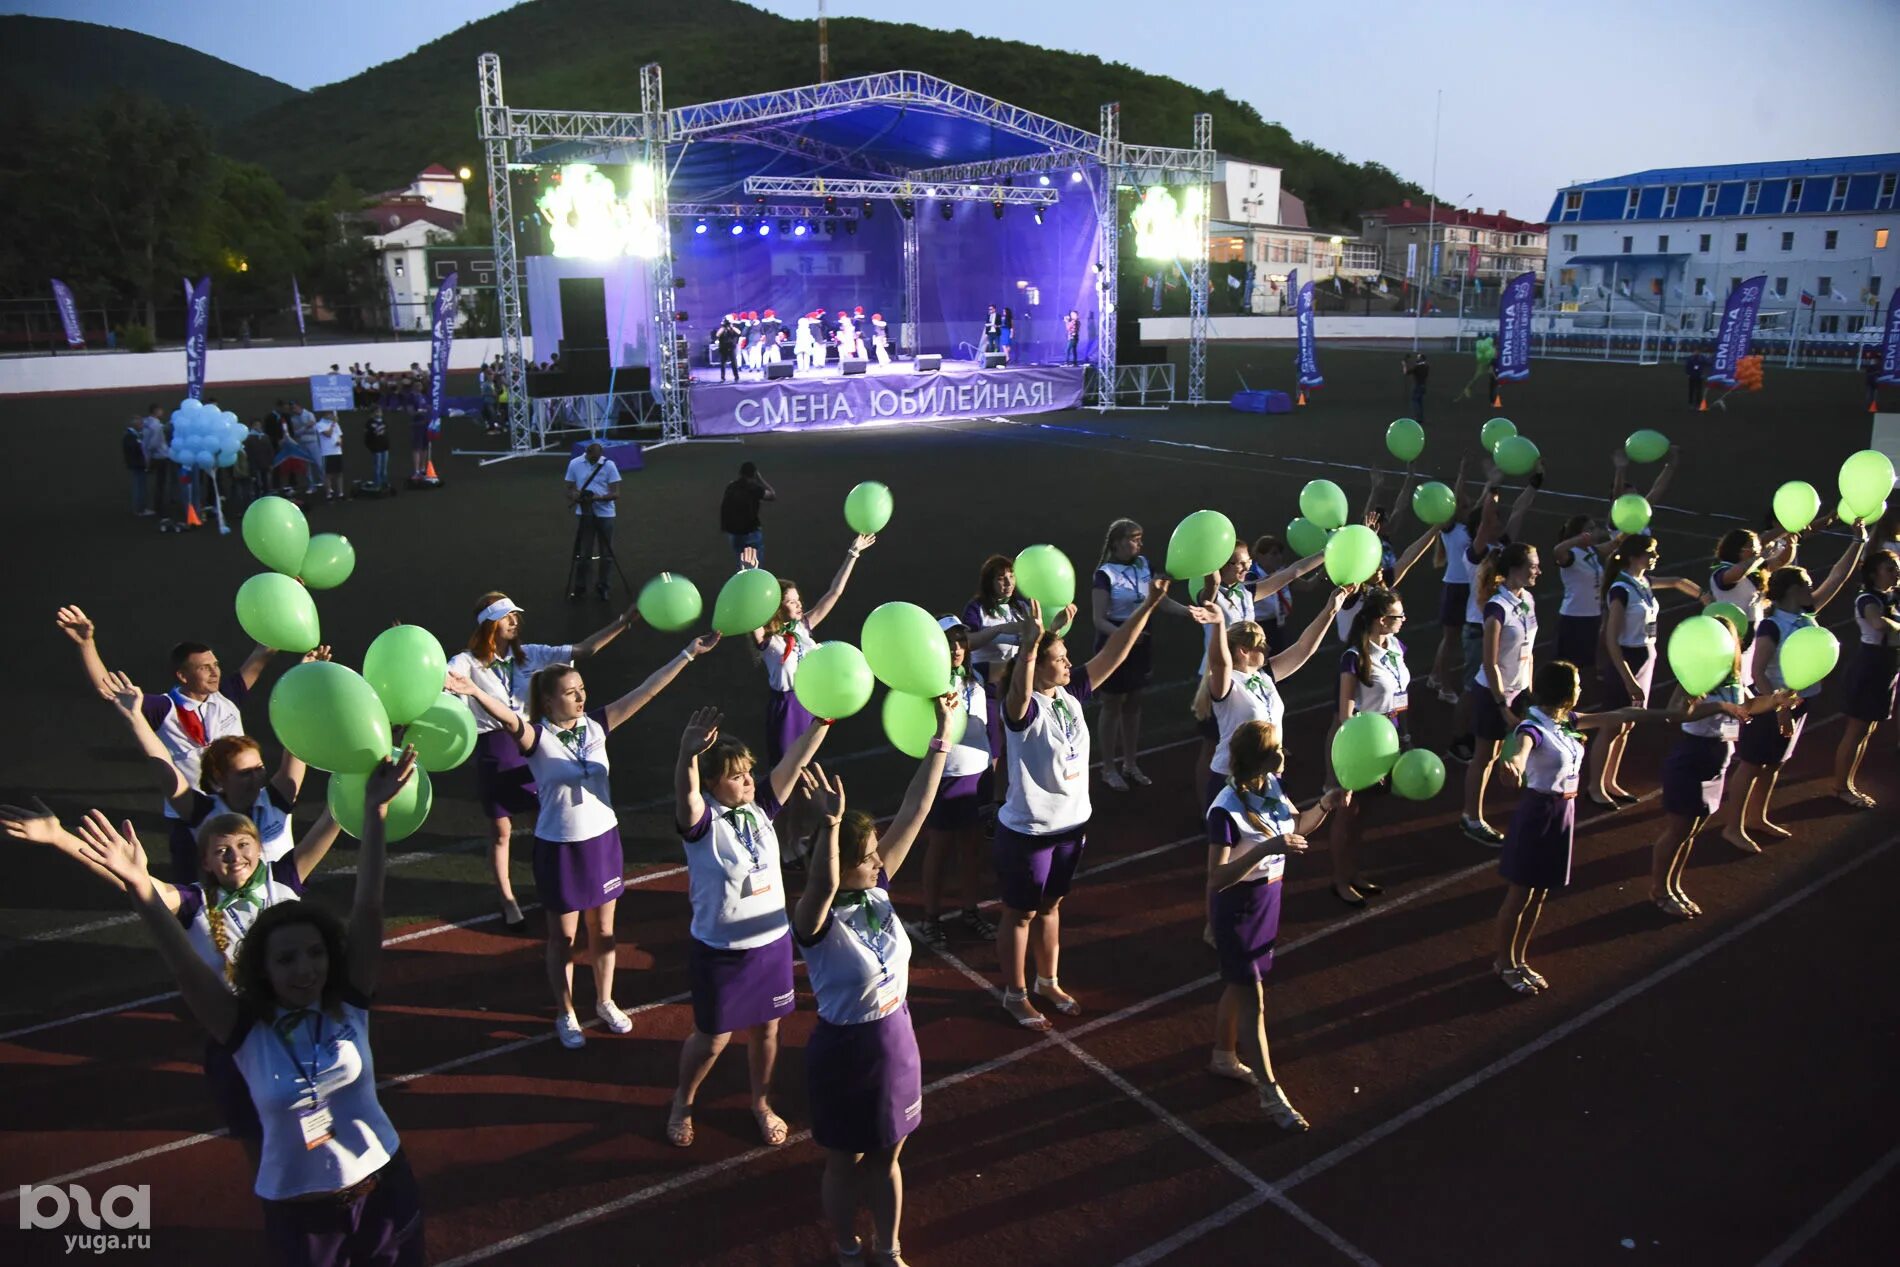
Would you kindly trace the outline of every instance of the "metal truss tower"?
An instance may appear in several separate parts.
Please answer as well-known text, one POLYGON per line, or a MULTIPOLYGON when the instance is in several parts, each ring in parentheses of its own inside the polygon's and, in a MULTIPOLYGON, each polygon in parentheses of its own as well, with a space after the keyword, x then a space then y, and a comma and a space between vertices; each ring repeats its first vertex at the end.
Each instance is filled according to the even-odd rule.
POLYGON ((1112 408, 1116 402, 1117 374, 1117 313, 1119 255, 1120 109, 1118 101, 1101 105, 1097 158, 1101 182, 1096 201, 1097 223, 1097 289, 1096 402, 1099 407, 1112 408))
POLYGON ((510 177, 511 120, 504 104, 499 56, 488 52, 478 59, 481 102, 480 112, 493 239, 497 304, 503 355, 502 380, 507 392, 506 416, 510 448, 521 453, 534 447, 532 416, 527 390, 518 257, 516 251, 510 177))
POLYGON ((668 196, 667 142, 669 121, 664 108, 661 66, 649 62, 640 69, 641 100, 644 132, 643 159, 652 174, 653 217, 661 229, 658 249, 648 265, 653 308, 651 372, 653 393, 661 411, 661 444, 687 440, 690 415, 690 396, 680 355, 675 318, 677 298, 674 282, 668 196))
POLYGON ((1194 253, 1190 271, 1188 367, 1188 400, 1191 405, 1205 403, 1206 369, 1206 348, 1209 319, 1209 235, 1211 212, 1211 189, 1215 157, 1211 138, 1212 114, 1200 113, 1194 116, 1194 188, 1198 195, 1197 223, 1193 231, 1194 253))

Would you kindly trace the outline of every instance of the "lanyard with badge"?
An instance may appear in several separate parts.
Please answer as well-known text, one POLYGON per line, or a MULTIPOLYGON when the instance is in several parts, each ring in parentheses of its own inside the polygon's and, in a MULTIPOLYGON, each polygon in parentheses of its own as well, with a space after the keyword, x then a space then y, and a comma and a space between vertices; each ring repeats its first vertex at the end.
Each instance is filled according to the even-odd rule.
POLYGON ((1655 643, 1658 629, 1657 623, 1658 605, 1654 599, 1652 587, 1645 578, 1630 577, 1625 579, 1631 593, 1642 608, 1644 624, 1644 638, 1646 643, 1655 643))
MULTIPOLYGON (((1067 752, 1064 762, 1072 764, 1079 760, 1079 751, 1077 747, 1077 738, 1081 732, 1080 717, 1071 715, 1065 695, 1059 691, 1050 700, 1051 711, 1054 716, 1067 752)), ((1065 774, 1065 780, 1078 777, 1075 772, 1065 774)))
POLYGON ((1272 713, 1274 700, 1269 681, 1264 675, 1256 672, 1248 674, 1243 683, 1244 689, 1258 700, 1266 712, 1272 713))
POLYGON ((511 707, 518 707, 513 687, 514 657, 510 656, 495 659, 484 667, 494 678, 499 690, 491 693, 497 697, 509 701, 511 707))
POLYGON ((745 849, 749 860, 748 872, 742 884, 742 896, 759 896, 771 893, 775 888, 769 875, 770 865, 759 843, 763 832, 755 833, 752 818, 756 812, 750 805, 743 805, 728 811, 725 816, 741 846, 745 849))
POLYGON ((307 1090, 299 1102, 307 1102, 307 1107, 294 1108, 305 1149, 313 1150, 332 1140, 333 1116, 318 1087, 323 1041, 323 1014, 315 1009, 303 1009, 279 1018, 272 1026, 273 1033, 296 1069, 298 1082, 307 1090), (311 1061, 307 1068, 289 1036, 297 1027, 298 1021, 306 1014, 311 1016, 311 1061))
POLYGON ((1409 704, 1408 679, 1402 676, 1405 661, 1399 650, 1388 643, 1379 649, 1374 666, 1375 675, 1382 668, 1392 679, 1388 716, 1395 716, 1406 711, 1409 704))
POLYGON ((1560 769, 1551 791, 1561 795, 1575 790, 1579 781, 1585 750, 1584 743, 1580 732, 1555 720, 1541 709, 1533 708, 1533 716, 1547 735, 1551 736, 1553 745, 1560 759, 1560 769))
POLYGON ((875 998, 878 1016, 884 1016, 894 1009, 899 1001, 899 984, 889 965, 889 958, 895 943, 895 919, 887 927, 879 917, 869 892, 855 894, 856 901, 838 903, 843 910, 858 908, 870 930, 869 937, 839 913, 837 920, 864 948, 877 962, 879 975, 875 983, 875 998))

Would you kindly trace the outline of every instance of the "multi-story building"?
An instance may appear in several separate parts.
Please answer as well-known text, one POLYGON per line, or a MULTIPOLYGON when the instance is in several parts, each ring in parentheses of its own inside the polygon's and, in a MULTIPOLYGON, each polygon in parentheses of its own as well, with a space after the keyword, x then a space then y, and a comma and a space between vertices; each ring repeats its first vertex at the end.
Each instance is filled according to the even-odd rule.
POLYGON ((1763 326, 1819 334, 1852 334, 1879 323, 1885 289, 1900 272, 1892 242, 1900 223, 1896 202, 1900 153, 1796 161, 1656 169, 1571 185, 1558 191, 1550 209, 1549 264, 1552 304, 1576 311, 1636 309, 1662 314, 1670 329, 1707 329, 1719 316, 1724 296, 1747 277, 1766 277, 1763 326))
POLYGON ((1395 206, 1362 212, 1360 242, 1378 249, 1384 275, 1394 281, 1409 281, 1416 285, 1432 280, 1455 289, 1460 278, 1477 279, 1487 287, 1527 271, 1543 276, 1546 262, 1546 225, 1514 219, 1506 211, 1469 210, 1407 199, 1395 206))
POLYGON ((1375 276, 1379 265, 1376 251, 1329 229, 1310 226, 1304 201, 1284 188, 1279 168, 1223 157, 1217 163, 1210 210, 1210 260, 1217 264, 1255 264, 1257 282, 1253 295, 1253 312, 1277 313, 1285 301, 1284 287, 1288 273, 1297 268, 1308 281, 1338 276, 1349 278, 1375 276))

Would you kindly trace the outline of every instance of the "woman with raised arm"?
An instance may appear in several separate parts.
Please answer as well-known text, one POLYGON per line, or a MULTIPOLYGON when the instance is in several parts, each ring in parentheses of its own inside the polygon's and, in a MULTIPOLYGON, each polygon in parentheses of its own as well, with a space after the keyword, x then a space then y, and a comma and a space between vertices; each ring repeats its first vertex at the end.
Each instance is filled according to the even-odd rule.
MULTIPOLYGON (((501 592, 483 594, 475 610, 475 625, 464 650, 449 659, 448 669, 469 679, 480 693, 517 713, 526 709, 529 685, 534 674, 547 667, 580 663, 606 647, 638 619, 637 609, 630 608, 581 642, 570 644, 533 644, 520 641, 524 610, 501 592)), ((512 931, 520 931, 526 924, 513 890, 510 866, 512 821, 515 816, 541 812, 534 779, 519 748, 492 713, 470 701, 478 735, 475 762, 479 800, 488 826, 490 862, 504 924, 512 931)))
POLYGON ((593 952, 597 1016, 613 1034, 629 1033, 633 1024, 612 998, 616 958, 613 914, 623 881, 624 857, 609 785, 608 734, 645 706, 692 661, 717 645, 720 636, 708 633, 697 639, 636 687, 602 708, 588 710, 585 683, 573 666, 559 663, 535 673, 528 686, 528 712, 519 714, 457 671, 447 674, 446 689, 469 699, 489 714, 516 745, 541 790, 532 863, 538 891, 547 914, 546 972, 556 1005, 555 1030, 564 1048, 578 1049, 586 1038, 573 1010, 573 960, 580 923, 584 918, 593 952))
MULTIPOLYGON (((1652 575, 1659 554, 1656 539, 1648 533, 1624 537, 1612 551, 1603 576, 1600 673, 1603 683, 1602 706, 1608 709, 1647 705, 1658 660, 1658 604, 1653 591, 1658 588, 1673 589, 1695 599, 1701 596, 1700 586, 1688 579, 1652 575)), ((1623 725, 1607 735, 1590 753, 1588 798, 1595 804, 1615 811, 1637 801, 1620 783, 1621 762, 1630 731, 1623 725)))
POLYGON ((1724 534, 1717 542, 1715 554, 1716 566, 1711 573, 1708 592, 1711 601, 1729 603, 1743 610, 1745 627, 1740 633, 1744 683, 1752 680, 1752 651, 1755 635, 1766 609, 1766 590, 1773 572, 1795 563, 1798 546, 1798 534, 1783 533, 1764 542, 1756 532, 1746 529, 1734 529, 1724 534))
POLYGON ((149 873, 145 852, 128 822, 116 831, 98 814, 77 825, 87 856, 125 886, 141 919, 177 978, 185 1003, 216 1044, 225 1048, 246 1084, 263 1129, 255 1189, 263 1204, 265 1233, 277 1260, 292 1267, 328 1267, 339 1262, 418 1267, 425 1261, 423 1216, 417 1187, 395 1130, 378 1099, 369 1017, 382 950, 386 807, 414 772, 413 748, 395 761, 385 758, 368 778, 354 898, 347 926, 312 902, 283 901, 259 913, 237 951, 235 993, 195 948, 149 873))
POLYGON ((1478 569, 1477 588, 1483 620, 1482 648, 1471 708, 1475 749, 1466 769, 1461 829, 1469 839, 1495 848, 1505 839, 1485 818, 1485 793, 1501 745, 1519 723, 1520 697, 1531 690, 1533 655, 1538 626, 1531 590, 1542 573, 1538 551, 1527 543, 1514 542, 1486 557, 1478 569))
POLYGON ((1208 624, 1204 630, 1204 655, 1199 671, 1201 682, 1191 707, 1202 739, 1197 767, 1201 784, 1213 785, 1212 770, 1227 739, 1212 712, 1208 681, 1216 644, 1242 624, 1260 629, 1261 647, 1271 656, 1286 647, 1274 648, 1258 618, 1258 604, 1265 603, 1280 612, 1274 601, 1296 580, 1324 560, 1321 553, 1253 579, 1253 555, 1249 544, 1238 541, 1227 563, 1204 584, 1200 597, 1203 605, 1211 604, 1221 622, 1208 624))
MULTIPOLYGON (((1375 713, 1391 721, 1402 748, 1411 746, 1408 728, 1410 673, 1405 645, 1397 637, 1407 618, 1402 598, 1391 590, 1372 590, 1365 598, 1349 632, 1347 648, 1338 661, 1336 706, 1332 734, 1360 713, 1375 713)), ((1330 834, 1333 874, 1332 893, 1339 901, 1356 908, 1366 905, 1366 896, 1382 892, 1382 886, 1364 876, 1359 867, 1359 847, 1367 798, 1363 793, 1342 804, 1333 818, 1330 834)), ((1327 743, 1328 785, 1333 785, 1330 736, 1327 743)))
POLYGON ((1477 505, 1466 520, 1469 543, 1463 552, 1470 569, 1471 584, 1467 586, 1461 642, 1463 657, 1462 691, 1454 701, 1453 738, 1445 754, 1455 761, 1469 762, 1479 745, 1472 724, 1472 710, 1483 653, 1484 619, 1478 585, 1482 566, 1489 555, 1519 539, 1526 516, 1543 482, 1541 462, 1513 503, 1508 516, 1498 515, 1498 487, 1503 478, 1500 470, 1492 465, 1477 505))
POLYGON ((1885 547, 1868 554, 1859 569, 1861 590, 1853 604, 1858 635, 1847 677, 1844 732, 1836 752, 1833 792, 1836 798, 1856 808, 1871 809, 1877 802, 1854 785, 1871 737, 1879 724, 1893 720, 1900 677, 1900 556, 1885 547))
POLYGON ((777 1147, 787 1139, 787 1126, 768 1099, 778 1050, 778 1021, 794 1009, 792 950, 774 821, 829 729, 828 723, 813 722, 759 784, 754 776, 754 756, 739 739, 720 736, 721 714, 713 707, 695 710, 680 740, 674 771, 675 823, 685 851, 692 916, 688 956, 695 1028, 684 1044, 666 1135, 676 1148, 694 1143, 694 1102, 700 1086, 736 1031, 747 1034, 752 1110, 764 1143, 777 1147))
POLYGON ((904 1187, 899 1158, 905 1139, 922 1121, 921 1066, 908 1004, 910 940, 887 891, 927 818, 944 771, 951 702, 936 700, 937 730, 898 810, 881 836, 869 814, 847 809, 844 785, 815 766, 801 774, 821 809, 823 825, 806 885, 793 914, 793 931, 805 961, 819 1019, 806 1049, 813 1140, 827 1151, 820 1196, 841 1263, 862 1263, 864 1247, 854 1228, 859 1204, 869 1208, 873 1230, 870 1258, 889 1267, 902 1267, 900 1239, 904 1187))

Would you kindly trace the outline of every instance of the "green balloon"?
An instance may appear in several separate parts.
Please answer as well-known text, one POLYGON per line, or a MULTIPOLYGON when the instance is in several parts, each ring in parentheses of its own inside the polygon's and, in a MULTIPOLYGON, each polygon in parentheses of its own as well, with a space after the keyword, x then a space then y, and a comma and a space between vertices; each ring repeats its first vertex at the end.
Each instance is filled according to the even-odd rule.
POLYGON ((1482 447, 1488 452, 1494 453, 1499 443, 1505 439, 1517 435, 1517 429, 1514 423, 1504 417, 1494 417, 1482 425, 1480 438, 1482 447))
POLYGON ((643 620, 650 626, 663 632, 676 632, 692 626, 701 617, 703 601, 697 587, 686 577, 663 571, 644 585, 637 599, 637 608, 643 620))
POLYGON ((1237 535, 1230 519, 1218 511, 1204 509, 1190 514, 1177 525, 1170 539, 1166 557, 1166 573, 1173 578, 1198 580, 1225 567, 1234 553, 1237 535))
MULTIPOLYGON (((385 822, 385 840, 391 843, 405 839, 421 828, 432 807, 433 793, 428 771, 418 767, 389 804, 385 822)), ((326 795, 326 801, 332 815, 347 834, 361 839, 365 817, 365 796, 368 774, 339 774, 331 775, 326 795)), ((400 757, 399 751, 391 756, 400 757)))
POLYGON ((762 627, 772 620, 779 607, 782 596, 779 583, 773 575, 761 569, 754 568, 738 571, 723 585, 716 599, 712 623, 715 631, 728 636, 749 633, 762 627))
POLYGON ((1651 506, 1643 496, 1633 493, 1627 493, 1618 497, 1612 505, 1610 519, 1618 531, 1632 535, 1640 533, 1649 525, 1653 514, 1651 506))
POLYGON ((367 774, 392 749, 391 731, 386 708, 366 680, 350 668, 332 662, 314 661, 293 666, 274 686, 269 697, 269 717, 275 735, 284 746, 312 767, 333 772, 367 774))
POLYGON ((1668 453, 1669 441, 1662 433, 1651 429, 1643 429, 1630 434, 1625 441, 1625 453, 1631 461, 1638 463, 1652 463, 1661 459, 1668 453))
POLYGON ((1326 548, 1328 533, 1310 520, 1300 516, 1289 523, 1286 534, 1287 545, 1295 556, 1303 559, 1322 552, 1326 548))
POLYGON ((1391 778, 1394 792, 1402 798, 1417 801, 1430 800, 1442 790, 1445 780, 1445 767, 1438 755, 1427 748, 1414 748, 1404 753, 1393 766, 1391 778))
POLYGON ((1717 601, 1709 604, 1703 608, 1701 615, 1726 623, 1733 634, 1740 639, 1748 627, 1748 619, 1744 610, 1735 604, 1723 601, 1717 601))
POLYGON ((869 614, 862 628, 863 655, 876 679, 894 690, 927 697, 948 691, 950 684, 950 658, 948 644, 938 623, 926 610, 912 603, 897 601, 883 603, 869 614))
POLYGON ((1424 448, 1425 438, 1422 426, 1415 419, 1401 418, 1394 421, 1388 426, 1385 437, 1386 446, 1390 454, 1401 461, 1410 462, 1418 458, 1424 448))
POLYGON ((473 713, 462 698, 444 692, 422 714, 405 727, 403 741, 415 749, 419 767, 432 773, 443 772, 459 766, 473 753, 478 737, 473 713))
POLYGON ((1440 481, 1430 481, 1420 485, 1413 493, 1413 510, 1421 522, 1435 526, 1442 526, 1450 522, 1456 514, 1457 503, 1454 491, 1440 481))
MULTIPOLYGON (((929 742, 937 735, 933 699, 895 691, 886 691, 881 708, 881 719, 886 736, 894 747, 909 756, 920 759, 927 754, 929 742)), ((968 714, 960 707, 952 711, 949 721, 949 743, 954 744, 960 740, 968 724, 968 714)))
POLYGON ((1540 458, 1538 447, 1524 435, 1514 435, 1503 438, 1492 452, 1499 469, 1510 475, 1520 476, 1531 474, 1540 458))
POLYGON ((1047 544, 1037 544, 1024 549, 1015 558, 1014 569, 1017 591, 1028 598, 1034 599, 1048 612, 1059 611, 1075 600, 1075 576, 1071 562, 1057 547, 1047 544))
POLYGON ((1799 532, 1805 530, 1819 513, 1821 503, 1817 491, 1810 485, 1802 481, 1789 481, 1779 487, 1773 497, 1773 512, 1777 521, 1786 532, 1799 532))
POLYGON ((342 584, 352 574, 356 559, 354 548, 347 538, 339 534, 329 533, 311 537, 297 573, 309 589, 330 589, 342 584))
POLYGON ((1497 356, 1495 340, 1489 337, 1485 337, 1478 340, 1475 346, 1475 352, 1477 363, 1481 366, 1489 365, 1497 356))
MULTIPOLYGON (((794 682, 794 693, 799 702, 815 716, 834 720, 855 715, 869 701, 873 688, 873 675, 864 655, 856 647, 844 642, 826 642, 817 646, 800 661, 794 682)), ((940 630, 937 642, 945 644, 940 630)))
POLYGON ((1366 525, 1354 524, 1342 528, 1332 534, 1324 548, 1326 571, 1335 585, 1344 586, 1361 584, 1370 579, 1379 568, 1382 557, 1382 545, 1376 533, 1366 525))
POLYGON ((1857 512, 1856 518, 1868 518, 1874 508, 1887 500, 1894 487, 1895 469, 1891 460, 1881 451, 1870 449, 1854 453, 1843 464, 1837 477, 1842 498, 1857 512))
POLYGON ((315 648, 321 641, 319 614, 314 601, 305 587, 291 576, 268 571, 251 577, 239 587, 235 603, 237 616, 242 628, 256 642, 277 650, 302 653, 315 648))
POLYGON ((1355 792, 1374 786, 1388 775, 1399 758, 1400 749, 1398 733, 1389 718, 1377 713, 1359 713, 1339 728, 1332 739, 1331 753, 1334 770, 1340 786, 1355 792))
POLYGON ((1328 531, 1339 528, 1345 523, 1349 513, 1348 501, 1343 490, 1333 481, 1321 479, 1312 481, 1304 486, 1299 495, 1299 505, 1302 515, 1316 525, 1328 531))
POLYGON ((390 724, 405 725, 423 714, 437 699, 445 688, 446 656, 438 639, 422 626, 404 624, 387 629, 373 640, 365 653, 363 675, 385 707, 390 724))
POLYGON ((855 533, 874 534, 885 528, 893 513, 893 499, 889 488, 881 482, 867 481, 858 484, 848 494, 844 504, 844 516, 848 525, 855 533))
POLYGON ((295 576, 301 567, 311 538, 303 511, 294 503, 277 495, 257 498, 247 509, 242 522, 242 534, 246 545, 257 559, 276 572, 295 576))
POLYGON ((1838 503, 1837 517, 1844 526, 1862 523, 1871 525, 1878 524, 1885 516, 1888 503, 1884 501, 1871 510, 1861 511, 1851 506, 1843 499, 1838 503))
POLYGON ((1784 641, 1779 652, 1778 664, 1783 682, 1790 690, 1801 691, 1818 683, 1834 670, 1839 658, 1839 643, 1834 634, 1822 626, 1809 626, 1797 630, 1784 641))
POLYGON ((1690 696, 1705 695, 1728 680, 1734 672, 1737 641, 1734 631, 1723 621, 1704 614, 1689 617, 1678 624, 1671 633, 1667 648, 1668 663, 1679 685, 1690 696))

